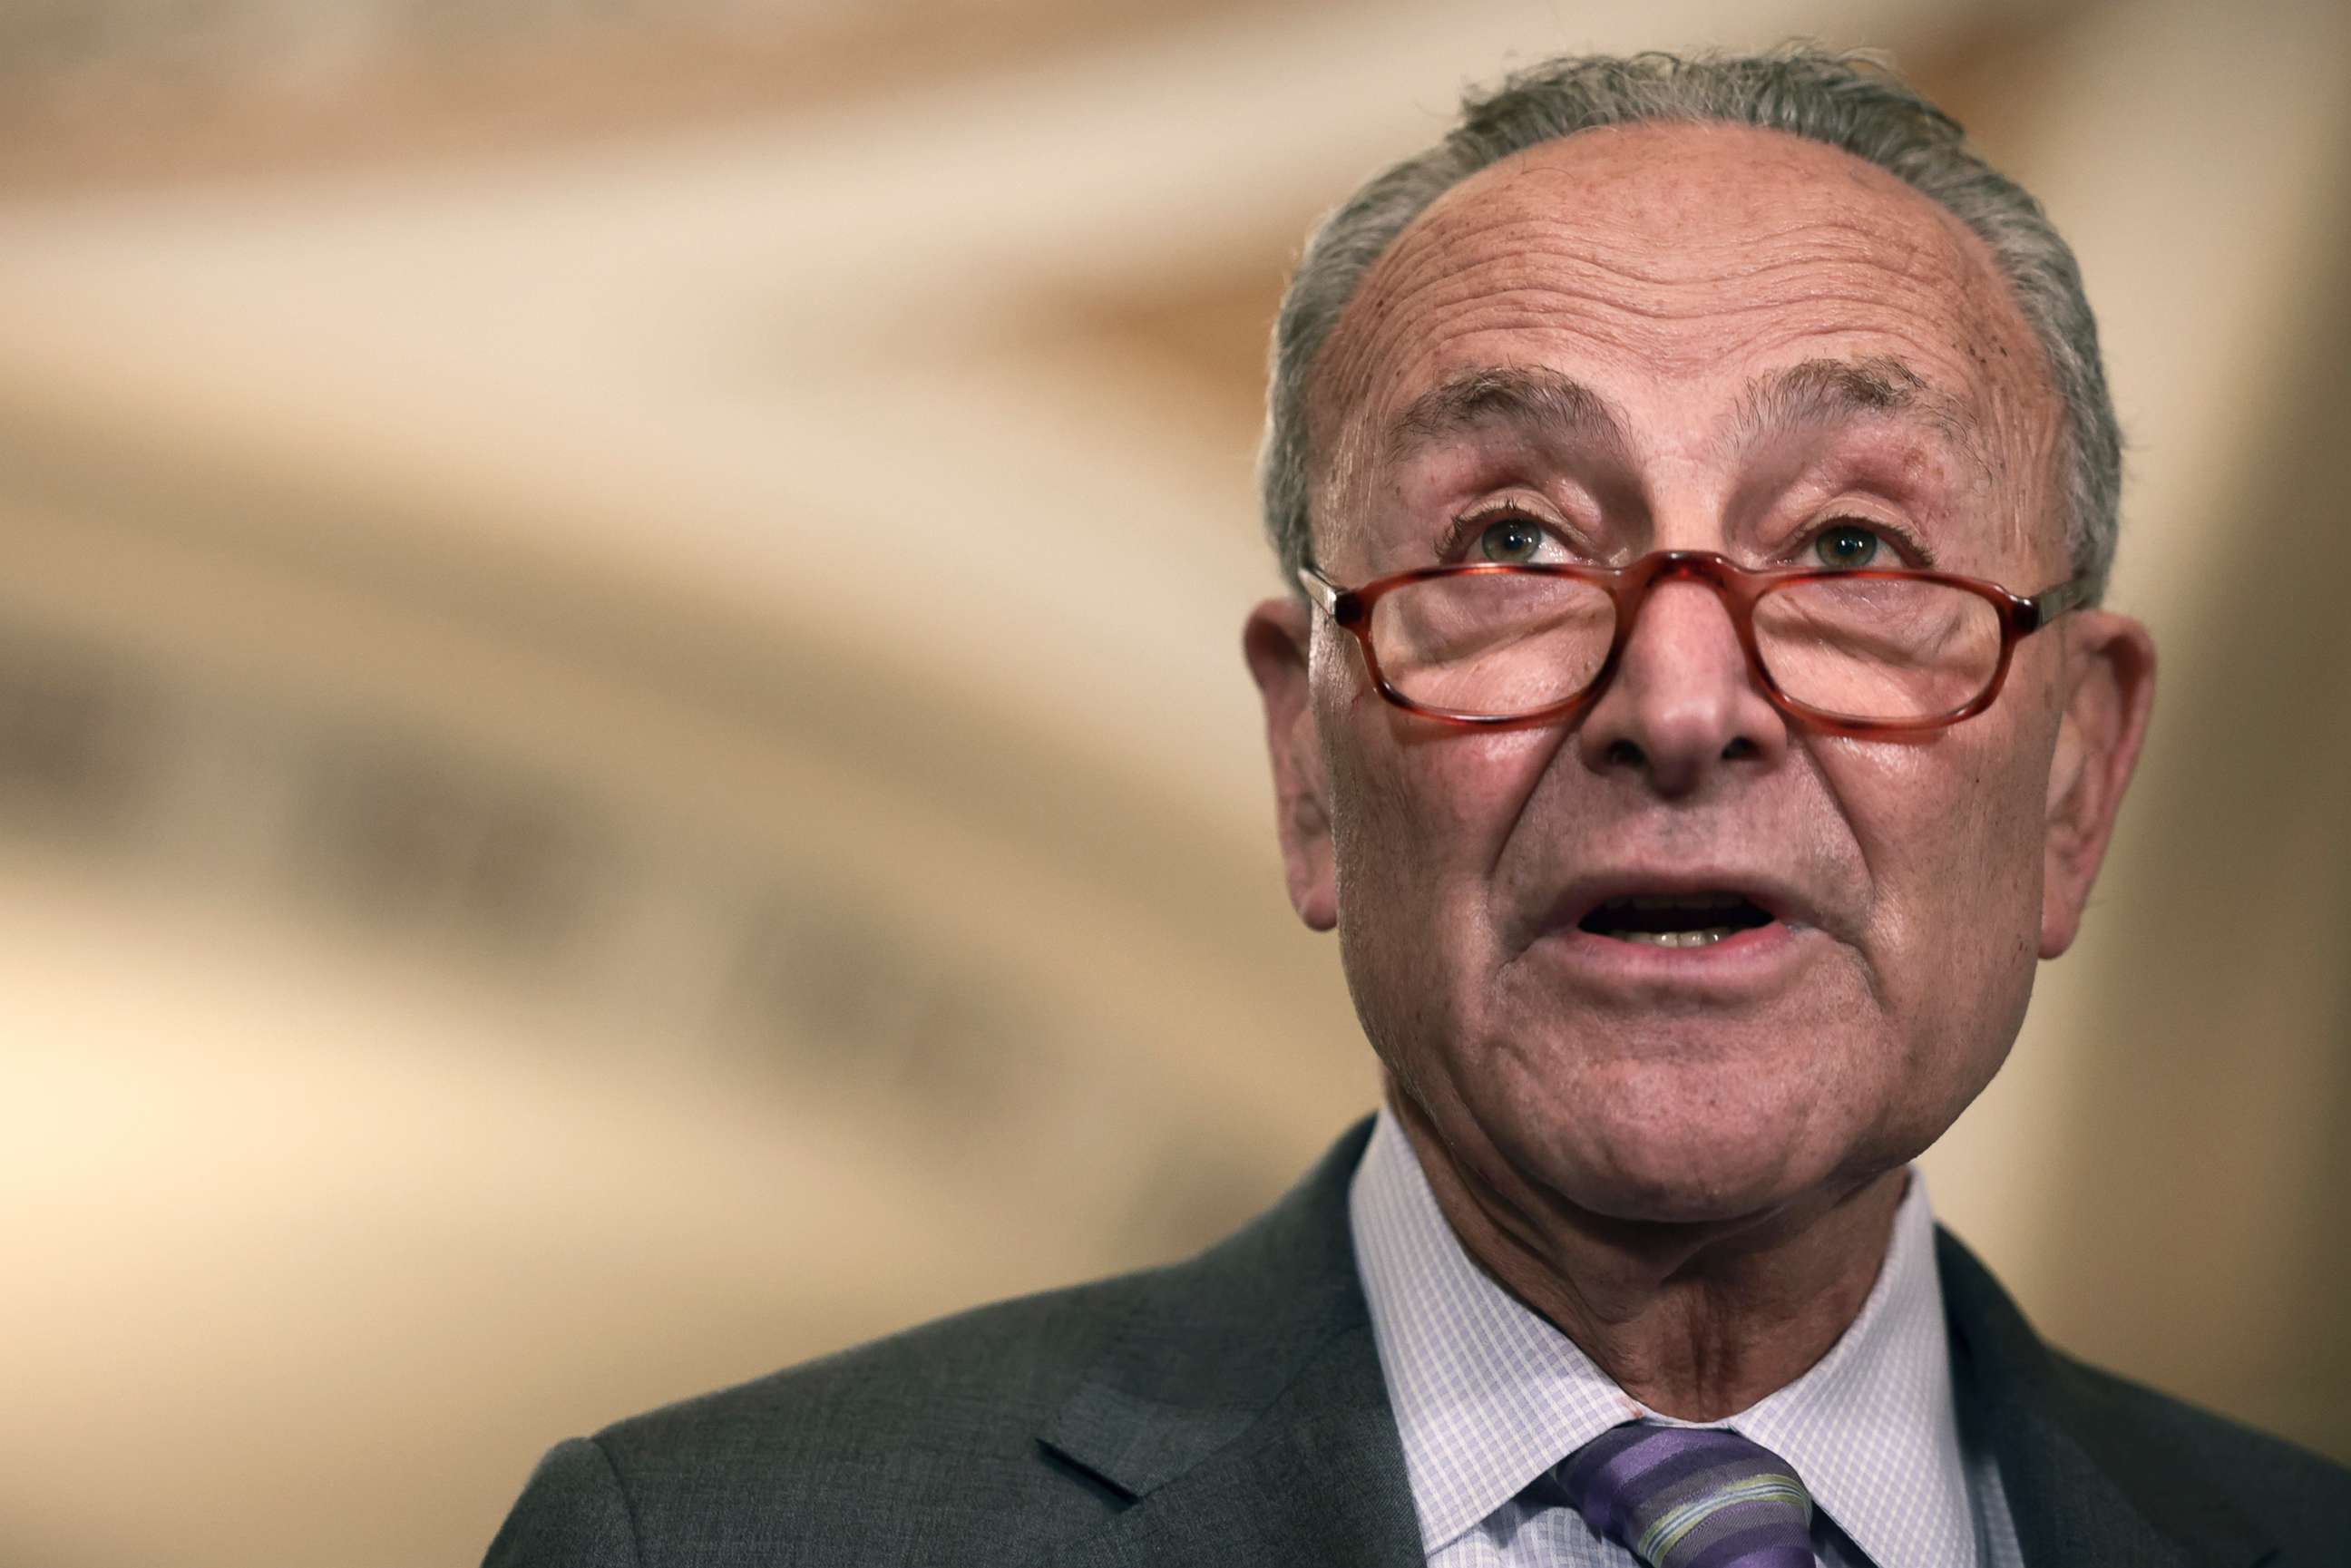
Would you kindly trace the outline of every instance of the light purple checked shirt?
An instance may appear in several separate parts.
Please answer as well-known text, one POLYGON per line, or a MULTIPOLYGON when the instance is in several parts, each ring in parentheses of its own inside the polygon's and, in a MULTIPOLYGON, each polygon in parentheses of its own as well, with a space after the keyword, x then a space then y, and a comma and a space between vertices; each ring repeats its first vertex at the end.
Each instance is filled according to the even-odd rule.
MULTIPOLYGON (((1520 1500, 1527 1486, 1603 1431, 1632 1418, 1662 1418, 1625 1394, 1559 1330, 1501 1289, 1469 1259, 1441 1214, 1408 1142, 1384 1109, 1350 1188, 1351 1224, 1388 1395, 1395 1410, 1426 1560, 1432 1568, 1638 1568, 1630 1552, 1593 1533, 1573 1510, 1520 1500)), ((1914 1169, 1896 1218, 1888 1256, 1857 1318, 1824 1357, 1795 1381, 1721 1424, 1772 1450, 1792 1464, 1814 1500, 1813 1548, 1823 1568, 2022 1568, 2012 1524, 1993 1461, 1963 1447, 1958 1425, 1930 1216, 1921 1177, 1914 1169)))

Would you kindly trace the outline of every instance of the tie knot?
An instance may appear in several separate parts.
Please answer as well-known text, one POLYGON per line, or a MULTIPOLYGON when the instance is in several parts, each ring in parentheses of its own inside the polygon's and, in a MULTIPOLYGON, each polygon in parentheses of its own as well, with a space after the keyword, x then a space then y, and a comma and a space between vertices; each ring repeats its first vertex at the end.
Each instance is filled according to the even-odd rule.
POLYGON ((1644 1421, 1613 1428, 1575 1453, 1557 1472, 1568 1500, 1594 1531, 1631 1551, 1648 1568, 1814 1568, 1810 1536, 1811 1500, 1791 1465, 1766 1448, 1728 1430, 1671 1427, 1644 1421))

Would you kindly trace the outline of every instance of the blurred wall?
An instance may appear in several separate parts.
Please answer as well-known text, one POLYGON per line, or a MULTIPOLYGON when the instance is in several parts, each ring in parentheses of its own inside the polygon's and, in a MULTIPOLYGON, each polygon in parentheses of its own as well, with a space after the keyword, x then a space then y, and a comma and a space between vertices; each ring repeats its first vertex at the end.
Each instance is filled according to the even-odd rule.
POLYGON ((1298 929, 1282 894, 1238 621, 1274 584, 1249 494, 1264 327, 1303 228, 1366 171, 1434 136, 1460 85, 1558 48, 1824 39, 1884 46, 2043 197, 2083 255, 2134 455, 2116 602, 2151 622, 2167 661, 2156 732, 2082 946, 2051 967, 2010 1068, 1928 1162, 1937 1202, 2055 1337, 2083 1354, 2351 1458, 2344 1124, 2351 1108, 2351 651, 2329 634, 2351 561, 2334 459, 2351 398, 2345 16, 2334 5, 1996 4, 1338 5, 685 6, 0 3, 0 1330, 13 1352, 0 1422, 0 1559, 33 1565, 472 1561, 541 1448, 560 1435, 983 1299, 1182 1254, 1261 1206, 1374 1096, 1332 947, 1298 929))

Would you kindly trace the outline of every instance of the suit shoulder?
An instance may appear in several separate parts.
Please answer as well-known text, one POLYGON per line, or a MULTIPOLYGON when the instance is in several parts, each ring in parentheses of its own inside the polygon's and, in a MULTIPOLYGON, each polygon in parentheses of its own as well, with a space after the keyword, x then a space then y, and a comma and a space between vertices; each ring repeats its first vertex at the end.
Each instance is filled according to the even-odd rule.
POLYGON ((2297 1445, 2060 1353, 2056 1357, 2084 1403, 2095 1406, 2114 1429, 2137 1433, 2140 1440, 2170 1452, 2278 1534, 2282 1544, 2306 1552, 2322 1547, 2330 1554, 2316 1561, 2344 1560, 2333 1554, 2351 1551, 2351 1469, 2297 1445))
POLYGON ((612 1424, 593 1437, 650 1564, 923 1563, 993 1559, 1015 1548, 1029 1552, 1100 1521, 1120 1504, 1099 1483, 1047 1455, 1038 1436, 1126 1320, 1145 1276, 1131 1276, 985 1306, 612 1424))
POLYGON ((803 1427, 835 1442, 861 1431, 916 1422, 931 1432, 1019 1421, 1029 1427, 1050 1413, 1124 1321, 1144 1276, 1125 1276, 975 1308, 616 1423, 598 1434, 598 1442, 623 1457, 665 1449, 738 1443, 764 1433, 803 1427))

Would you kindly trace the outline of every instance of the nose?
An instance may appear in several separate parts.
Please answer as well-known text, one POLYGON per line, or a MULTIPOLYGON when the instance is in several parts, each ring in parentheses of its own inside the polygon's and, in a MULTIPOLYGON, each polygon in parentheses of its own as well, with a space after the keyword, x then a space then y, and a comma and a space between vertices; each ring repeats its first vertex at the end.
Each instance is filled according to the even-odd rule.
POLYGON ((1661 797, 1680 798, 1699 793, 1734 768, 1765 769, 1782 759, 1788 746, 1787 723, 1757 682, 1726 606, 1707 583, 1684 580, 1660 581, 1640 608, 1609 685, 1587 711, 1577 735, 1583 763, 1596 773, 1626 772, 1636 776, 1661 797))

